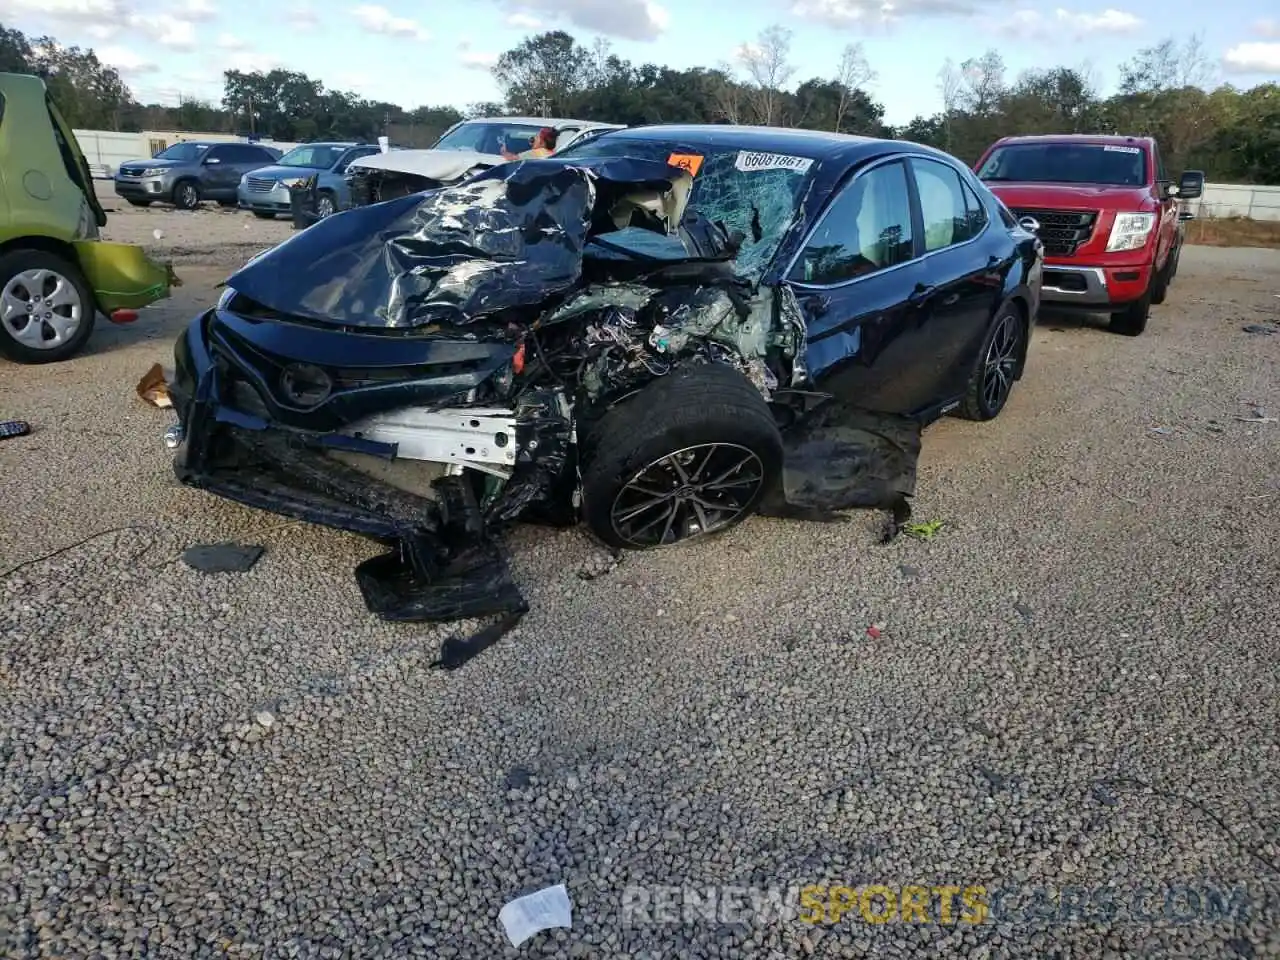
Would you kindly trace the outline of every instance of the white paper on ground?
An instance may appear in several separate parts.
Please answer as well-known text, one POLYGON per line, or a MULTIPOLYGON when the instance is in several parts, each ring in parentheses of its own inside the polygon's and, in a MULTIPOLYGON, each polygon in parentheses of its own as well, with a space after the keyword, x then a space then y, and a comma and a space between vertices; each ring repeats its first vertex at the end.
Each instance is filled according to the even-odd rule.
POLYGON ((513 900, 501 908, 499 918, 512 945, 516 947, 540 931, 553 928, 571 928, 571 905, 566 888, 562 883, 513 900))

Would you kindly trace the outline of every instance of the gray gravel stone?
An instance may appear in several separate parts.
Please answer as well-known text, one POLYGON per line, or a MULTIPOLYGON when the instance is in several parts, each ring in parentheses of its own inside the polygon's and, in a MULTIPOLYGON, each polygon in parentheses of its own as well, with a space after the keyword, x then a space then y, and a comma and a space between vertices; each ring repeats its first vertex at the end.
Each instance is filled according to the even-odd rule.
POLYGON ((714 541, 629 556, 615 569, 580 532, 519 527, 510 538, 515 572, 533 607, 518 629, 463 669, 447 675, 428 669, 450 628, 381 623, 366 613, 351 572, 377 545, 240 507, 177 486, 158 438, 172 416, 138 402, 132 387, 152 361, 168 362, 176 330, 210 298, 220 271, 184 265, 185 287, 130 328, 96 333, 89 352, 57 368, 4 367, 5 395, 37 430, 1 447, 0 571, 111 529, 52 558, 29 563, 0 581, 0 956, 810 957, 1280 957, 1274 906, 1280 845, 1280 596, 1274 519, 1280 478, 1276 425, 1236 422, 1239 411, 1280 409, 1280 338, 1244 335, 1240 323, 1277 320, 1280 259, 1268 251, 1186 250, 1170 297, 1140 339, 1114 337, 1093 320, 1051 317, 1035 333, 1029 369, 1003 416, 988 425, 946 420, 926 432, 915 515, 948 521, 935 539, 878 545, 879 518, 827 526, 757 519, 714 541), (1135 891, 1150 887, 1156 919, 1060 923, 1054 917, 973 925, 867 924, 856 907, 833 925, 739 914, 672 924, 630 915, 625 890, 909 885, 1002 888, 1110 888, 1128 909, 1135 891), (573 926, 512 950, 496 917, 518 895, 563 881, 573 900, 573 926), (1168 885, 1249 890, 1252 914, 1180 924, 1159 917, 1168 885), (243 575, 203 577, 177 560, 187 543, 260 542, 267 552, 243 575), (1170 427, 1168 442, 1143 442, 1151 425, 1170 427))

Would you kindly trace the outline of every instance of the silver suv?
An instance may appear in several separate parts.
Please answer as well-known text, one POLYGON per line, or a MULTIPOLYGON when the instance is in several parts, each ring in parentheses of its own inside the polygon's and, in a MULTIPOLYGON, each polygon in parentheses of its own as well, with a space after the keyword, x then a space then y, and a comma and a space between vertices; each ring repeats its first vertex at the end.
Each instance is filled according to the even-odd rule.
POLYGON ((174 144, 147 160, 126 161, 118 167, 114 180, 116 194, 135 206, 147 206, 156 201, 171 202, 180 209, 193 210, 204 200, 214 200, 225 206, 236 206, 239 182, 246 173, 275 163, 280 157, 279 151, 261 144, 192 140, 174 144))

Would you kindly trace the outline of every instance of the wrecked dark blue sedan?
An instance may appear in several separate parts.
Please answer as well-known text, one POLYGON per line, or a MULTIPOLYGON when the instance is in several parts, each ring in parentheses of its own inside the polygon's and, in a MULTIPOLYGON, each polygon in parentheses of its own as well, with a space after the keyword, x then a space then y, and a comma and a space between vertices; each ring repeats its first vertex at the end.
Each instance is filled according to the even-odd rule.
POLYGON ((507 163, 459 184, 344 212, 302 231, 233 274, 218 305, 194 319, 177 344, 173 397, 179 420, 169 437, 181 481, 243 503, 368 535, 392 547, 356 570, 368 606, 387 618, 436 620, 523 610, 493 533, 516 518, 585 524, 614 549, 654 547, 729 528, 753 512, 824 519, 851 507, 903 508, 913 492, 921 426, 950 411, 977 421, 998 416, 1022 372, 1039 299, 1041 247, 962 163, 941 152, 907 143, 795 130, 671 126, 614 131, 549 159, 507 163))

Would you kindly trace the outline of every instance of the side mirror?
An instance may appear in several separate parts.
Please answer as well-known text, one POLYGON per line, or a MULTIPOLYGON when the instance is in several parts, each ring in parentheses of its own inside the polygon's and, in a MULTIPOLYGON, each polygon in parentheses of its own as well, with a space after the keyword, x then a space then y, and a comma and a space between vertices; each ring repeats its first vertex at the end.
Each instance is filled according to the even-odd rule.
POLYGON ((1180 178, 1177 195, 1181 199, 1193 199, 1202 197, 1205 180, 1204 173, 1200 171, 1185 171, 1180 178))

